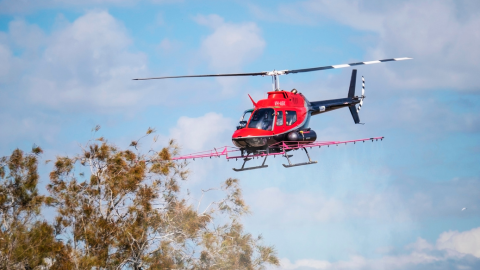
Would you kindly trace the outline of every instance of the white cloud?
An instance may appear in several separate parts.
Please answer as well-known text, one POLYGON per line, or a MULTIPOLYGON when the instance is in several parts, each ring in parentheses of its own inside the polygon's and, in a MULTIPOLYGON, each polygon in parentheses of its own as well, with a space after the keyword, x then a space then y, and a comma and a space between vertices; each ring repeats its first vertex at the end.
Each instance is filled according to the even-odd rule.
POLYGON ((0 43, 0 62, 2 63, 0 66, 0 83, 4 82, 8 79, 9 75, 10 72, 12 68, 12 64, 11 62, 13 57, 11 52, 8 47, 5 46, 0 43))
POLYGON ((374 58, 406 55, 415 59, 398 74, 385 74, 396 81, 392 82, 412 88, 425 88, 429 89, 442 88, 450 88, 479 91, 478 84, 480 82, 476 73, 480 72, 476 61, 480 56, 480 48, 474 44, 480 44, 480 35, 474 30, 480 28, 480 18, 476 16, 466 19, 463 15, 457 16, 458 7, 453 1, 409 1, 397 9, 390 10, 383 17, 382 29, 380 33, 380 41, 376 48, 372 49, 369 55, 374 58))
MULTIPOLYGON (((381 12, 385 12, 385 7, 377 1, 372 5, 363 0, 343 1, 345 0, 335 1, 327 1, 322 0, 318 1, 306 1, 301 4, 302 8, 314 13, 320 13, 328 18, 332 18, 343 24, 351 26, 354 28, 364 30, 379 32, 383 31, 382 25, 386 16, 381 12)), ((387 5, 393 9, 394 7, 398 8, 399 5, 395 3, 391 3, 387 5)))
POLYGON ((22 48, 26 48, 32 50, 36 50, 40 45, 44 44, 45 40, 45 35, 43 31, 39 26, 35 25, 29 24, 25 21, 20 19, 16 19, 9 23, 9 33, 11 42, 18 46, 22 48))
POLYGON ((316 193, 316 194, 304 192, 296 193, 288 193, 282 192, 279 188, 273 187, 256 192, 253 196, 252 205, 258 215, 268 219, 275 217, 277 223, 281 224, 292 223, 301 223, 314 221, 319 222, 324 222, 330 220, 338 220, 344 218, 345 212, 344 205, 341 200, 316 193))
POLYGON ((285 23, 307 25, 313 25, 316 23, 316 19, 306 15, 304 11, 298 8, 292 8, 292 4, 279 4, 278 7, 277 12, 272 12, 272 8, 270 5, 268 9, 263 9, 259 6, 251 3, 246 3, 247 7, 252 14, 259 19, 272 22, 279 23, 285 23))
POLYGON ((182 3, 185 1, 183 0, 148 0, 151 2, 157 4, 167 4, 182 3))
MULTIPOLYGON (((480 115, 475 111, 473 107, 466 104, 460 104, 461 95, 455 95, 447 102, 434 98, 423 95, 419 96, 415 91, 410 91, 405 93, 399 93, 396 97, 395 106, 389 106, 385 104, 376 104, 366 103, 366 109, 361 114, 370 123, 375 123, 376 126, 385 130, 406 129, 417 134, 423 139, 441 138, 454 133, 474 133, 480 131, 480 115), (463 110, 458 110, 459 107, 463 107, 463 110), (375 113, 382 110, 381 114, 375 113), (373 111, 370 106, 375 108, 373 111)), ((381 102, 381 97, 377 97, 376 102, 381 102)))
MULTIPOLYGON (((230 137, 228 132, 234 130, 234 123, 232 119, 227 118, 220 114, 211 112, 202 116, 194 118, 186 117, 184 116, 179 119, 176 126, 170 130, 170 138, 177 140, 184 150, 191 151, 203 151, 210 150, 214 147, 230 145, 230 140, 226 139, 230 137)), ((185 154, 188 154, 184 151, 185 154)))
MULTIPOLYGON (((476 29, 480 29, 480 17, 475 15, 480 11, 480 5, 472 1, 460 1, 446 0, 442 1, 424 0, 383 1, 349 0, 330 1, 324 0, 311 0, 297 3, 279 4, 274 17, 281 18, 283 23, 326 23, 332 20, 355 29, 372 33, 376 35, 376 41, 368 48, 364 59, 354 60, 370 60, 395 57, 413 57, 414 60, 393 65, 385 65, 376 69, 376 75, 390 82, 391 86, 399 88, 416 88, 427 89, 450 88, 473 91, 479 91, 480 78, 476 75, 480 72, 476 59, 480 59, 480 34, 476 29), (299 18, 297 14, 302 14, 303 18, 299 18)), ((257 6, 250 9, 252 13, 258 16, 262 15, 261 9, 257 6)))
POLYGON ((206 37, 203 41, 200 49, 202 56, 207 59, 211 68, 216 71, 238 71, 243 65, 252 61, 261 55, 266 44, 261 34, 261 29, 254 23, 250 22, 234 24, 226 22, 219 16, 214 14, 206 16, 198 15, 195 19, 197 23, 207 26, 213 29, 213 33, 206 37))
MULTIPOLYGON (((33 12, 40 9, 57 8, 79 8, 97 6, 131 6, 142 2, 142 0, 40 0, 0 0, 0 14, 21 14, 33 12)), ((180 3, 184 2, 184 0, 144 0, 148 2, 155 4, 171 4, 180 3)))
MULTIPOLYGON (((460 210, 465 204, 477 209, 479 193, 477 188, 479 180, 461 179, 453 179, 449 181, 423 183, 409 177, 400 176, 394 178, 389 176, 389 172, 383 172, 384 168, 368 171, 363 170, 370 163, 361 163, 341 157, 344 167, 336 163, 338 174, 324 176, 342 184, 327 193, 324 189, 313 188, 302 191, 284 191, 277 187, 271 187, 254 191, 246 199, 255 211, 257 225, 267 228, 274 226, 290 227, 299 226, 325 226, 337 222, 354 222, 365 221, 374 222, 387 231, 394 231, 398 229, 397 225, 401 224, 402 230, 415 223, 434 218, 454 217, 460 214, 460 210), (385 185, 389 188, 378 189, 385 185)), ((412 248, 419 250, 429 248, 425 243, 419 242, 412 248)), ((353 149, 349 153, 355 153, 357 159, 362 159, 361 154, 353 149)), ((461 212, 463 216, 471 216, 471 213, 461 212)), ((314 175, 305 175, 304 178, 310 178, 314 175)), ((322 166, 329 166, 327 162, 322 166)), ((372 164, 377 163, 373 159, 372 164)))
POLYGON ((197 15, 194 19, 198 24, 207 26, 211 28, 217 28, 225 23, 223 18, 220 16, 216 14, 211 14, 206 16, 202 15, 197 15))
MULTIPOLYGON (((58 21, 53 31, 48 35, 42 32, 38 26, 19 19, 10 23, 8 32, 0 32, 0 82, 4 91, 0 91, 0 103, 11 116, 1 117, 2 123, 17 122, 16 131, 12 135, 22 131, 28 136, 32 122, 37 124, 49 122, 49 131, 55 125, 61 125, 53 115, 47 116, 40 116, 45 109, 63 113, 121 113, 129 115, 152 104, 175 104, 183 89, 191 89, 191 83, 187 81, 166 81, 161 84, 164 91, 158 91, 158 82, 151 83, 132 81, 131 78, 148 77, 147 58, 143 53, 131 51, 132 41, 125 27, 109 13, 105 11, 93 10, 71 22, 66 20, 58 21), (35 112, 28 115, 17 113, 26 106, 35 112), (14 55, 13 50, 20 50, 22 54, 14 55)), ((202 131, 200 124, 198 133, 206 133, 208 138, 220 138, 217 133, 234 129, 234 123, 220 115, 212 114, 197 120, 206 122, 207 131, 202 131)), ((186 133, 176 134, 192 149, 198 150, 200 146, 218 146, 214 140, 202 139, 200 141, 186 133)), ((186 102, 196 102, 200 99, 211 98, 202 94, 204 89, 213 87, 211 82, 199 82, 193 99, 186 102)), ((164 38, 163 48, 172 49, 179 43, 164 38)), ((195 119, 182 118, 179 123, 180 127, 174 130, 182 130, 184 124, 195 119)), ((219 140, 226 144, 230 144, 229 140, 219 140)), ((223 138, 229 138, 230 133, 223 138)))
POLYGON ((310 192, 283 192, 275 187, 260 190, 254 193, 251 199, 253 208, 258 215, 263 217, 270 222, 291 226, 298 224, 310 223, 317 224, 324 224, 328 222, 333 222, 358 218, 365 218, 382 220, 387 221, 408 221, 410 217, 409 213, 398 194, 392 192, 360 194, 351 193, 344 196, 328 196, 317 190, 310 192))
POLYGON ((43 31, 37 25, 29 25, 24 20, 16 19, 9 23, 9 33, 0 32, 0 64, 0 83, 8 84, 17 81, 21 71, 23 71, 28 64, 32 64, 38 57, 37 52, 38 47, 44 43, 45 39, 43 31), (14 48, 15 48, 23 51, 24 59, 14 55, 14 48))
MULTIPOLYGON (((0 132, 0 141, 2 141, 0 148, 6 147, 9 143, 14 142, 18 143, 28 138, 28 142, 39 144, 41 142, 56 143, 56 137, 60 131, 60 125, 64 122, 60 118, 42 113, 38 113, 34 115, 13 115, 7 112, 0 114, 0 122, 2 127, 4 127, 6 132, 0 132)), ((20 147, 17 143, 14 147, 20 147)), ((7 151, 2 151, 0 152, 4 153, 7 151)))
POLYGON ((410 244, 405 247, 406 249, 410 249, 418 251, 428 250, 432 250, 434 247, 434 246, 424 239, 420 237, 418 237, 416 242, 410 244))
POLYGON ((141 0, 44 0, 40 1, 36 0, 0 0, 0 13, 7 14, 19 14, 27 13, 35 11, 39 9, 54 8, 71 8, 86 7, 94 5, 121 5, 119 6, 131 5, 139 2, 141 0))
POLYGON ((182 45, 182 44, 180 41, 174 40, 167 38, 165 38, 159 43, 158 48, 159 52, 167 54, 179 49, 182 45))
POLYGON ((132 43, 124 27, 106 11, 90 11, 71 23, 64 21, 57 25, 51 33, 47 35, 36 25, 28 24, 25 20, 18 19, 11 21, 7 32, 0 32, 0 82, 2 90, 0 92, 0 103, 5 113, 0 116, 0 124, 11 127, 9 134, 3 134, 2 138, 7 142, 26 137, 36 140, 51 142, 52 138, 70 117, 62 118, 54 113, 59 112, 65 115, 71 112, 95 113, 102 112, 123 112, 127 114, 140 109, 139 103, 146 105, 163 102, 165 100, 151 97, 159 94, 142 84, 130 79, 148 73, 146 56, 140 53, 131 52, 130 47, 132 43))
MULTIPOLYGON (((147 58, 145 54, 131 50, 132 42, 124 25, 106 11, 93 10, 88 12, 71 23, 65 20, 49 35, 45 35, 38 26, 29 24, 22 20, 16 20, 10 23, 9 32, 0 36, 0 59, 5 63, 0 70, 0 82, 11 82, 7 87, 20 89, 15 95, 21 96, 33 104, 64 112, 104 112, 135 111, 140 109, 139 103, 144 106, 165 103, 167 99, 172 104, 182 90, 192 86, 186 82, 162 82, 162 86, 165 90, 175 84, 176 91, 159 92, 154 83, 132 81, 131 78, 148 77, 147 58), (26 52, 18 56, 12 54, 12 48, 26 48, 26 52)), ((264 40, 260 37, 258 27, 251 23, 233 24, 223 22, 219 25, 212 24, 213 34, 205 39, 201 49, 214 67, 239 67, 255 57, 264 45, 264 40), (222 47, 226 50, 215 50, 215 46, 222 47), (225 42, 226 46, 220 46, 217 42, 225 42)), ((232 93, 238 86, 239 79, 234 78, 217 80, 226 93, 232 93)), ((159 48, 167 52, 175 49, 179 43, 165 38, 160 44, 159 48)), ((206 88, 205 85, 212 86, 209 82, 197 84, 199 93, 206 88)), ((215 16, 206 18, 204 23, 216 21, 215 16)))
POLYGON ((295 269, 303 267, 307 267, 315 269, 328 269, 332 265, 330 262, 326 261, 318 260, 304 259, 298 260, 293 263, 289 260, 285 258, 284 258, 280 260, 281 268, 286 270, 295 269))
POLYGON ((88 110, 117 110, 137 106, 139 101, 143 100, 148 90, 142 89, 140 84, 130 79, 147 73, 146 56, 140 53, 133 53, 129 51, 131 41, 122 25, 106 11, 91 11, 49 36, 46 42, 46 47, 39 60, 30 63, 31 72, 26 73, 22 83, 24 87, 28 89, 28 97, 32 103, 44 105, 50 108, 67 111, 88 110))
MULTIPOLYGON (((473 270, 480 265, 480 261, 471 256, 480 256, 480 227, 464 232, 454 232, 450 231, 442 233, 434 244, 420 237, 413 243, 406 245, 404 253, 395 248, 381 249, 382 257, 375 259, 369 256, 359 256, 359 248, 348 241, 349 237, 356 238, 357 234, 349 236, 351 229, 348 224, 359 226, 364 222, 375 225, 369 229, 361 231, 370 243, 374 243, 380 241, 382 245, 390 245, 388 238, 398 230, 397 223, 403 229, 413 222, 417 223, 423 219, 451 217, 458 215, 462 205, 477 205, 478 192, 476 188, 478 181, 453 179, 447 182, 428 183, 420 183, 400 177, 400 182, 389 182, 388 188, 374 191, 370 188, 343 192, 339 190, 330 191, 327 195, 317 190, 291 192, 283 192, 277 187, 260 190, 247 198, 257 217, 258 226, 282 231, 286 228, 303 228, 307 231, 313 230, 322 236, 312 237, 309 249, 319 249, 319 254, 329 257, 329 253, 323 249, 326 242, 335 249, 338 242, 346 254, 353 254, 350 259, 337 261, 306 259, 294 261, 284 258, 280 269, 326 269, 337 270, 360 269, 429 269, 434 266, 438 269, 455 269, 461 265, 473 270), (332 224, 345 224, 349 229, 345 231, 340 228, 332 231, 335 236, 323 235, 322 230, 332 230, 332 224)), ((372 185, 372 179, 362 179, 362 188, 372 185)), ((343 177, 331 177, 337 181, 345 181, 343 177)), ((373 174, 361 173, 370 175, 370 178, 376 178, 373 174)), ((377 188, 381 184, 374 181, 377 188)), ((344 161, 351 166, 350 162, 344 161)))
POLYGON ((480 264, 480 260, 474 260, 464 256, 469 254, 480 258, 479 245, 480 228, 476 228, 469 231, 463 232, 445 232, 440 235, 435 246, 429 243, 424 239, 418 238, 416 242, 406 246, 406 248, 412 250, 410 253, 404 254, 383 256, 377 259, 371 259, 356 255, 351 256, 349 260, 332 262, 325 260, 303 259, 297 260, 293 262, 286 258, 280 260, 281 267, 275 269, 289 270, 312 269, 332 270, 367 269, 375 270, 378 269, 431 269, 435 266, 435 269, 473 269, 480 264), (451 250, 456 252, 447 252, 451 250))
MULTIPOLYGON (((258 58, 263 53, 266 43, 262 36, 260 28, 254 22, 234 23, 225 22, 223 18, 215 14, 206 16, 202 15, 197 15, 194 19, 198 24, 206 26, 212 29, 213 33, 207 36, 202 42, 199 52, 199 57, 202 62, 206 61, 211 70, 217 73, 242 72, 242 67, 258 58)), ((245 78, 235 77, 225 77, 216 79, 222 90, 222 95, 228 95, 233 93, 240 89, 240 85, 245 81, 245 78)))
POLYGON ((441 250, 453 250, 460 253, 465 254, 470 254, 480 259, 480 227, 468 231, 462 232, 454 231, 450 231, 442 233, 436 243, 437 247, 441 250))

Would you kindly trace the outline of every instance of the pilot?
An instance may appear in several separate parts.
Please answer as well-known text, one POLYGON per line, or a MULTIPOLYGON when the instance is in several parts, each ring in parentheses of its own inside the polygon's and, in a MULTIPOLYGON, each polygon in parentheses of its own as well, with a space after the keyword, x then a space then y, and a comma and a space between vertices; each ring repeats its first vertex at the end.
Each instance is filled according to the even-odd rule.
POLYGON ((274 114, 272 113, 270 118, 268 114, 265 114, 264 127, 267 127, 263 129, 271 132, 273 125, 274 114))
POLYGON ((268 131, 271 131, 272 129, 272 121, 268 122, 270 123, 267 123, 268 125, 266 129, 264 130, 268 131))

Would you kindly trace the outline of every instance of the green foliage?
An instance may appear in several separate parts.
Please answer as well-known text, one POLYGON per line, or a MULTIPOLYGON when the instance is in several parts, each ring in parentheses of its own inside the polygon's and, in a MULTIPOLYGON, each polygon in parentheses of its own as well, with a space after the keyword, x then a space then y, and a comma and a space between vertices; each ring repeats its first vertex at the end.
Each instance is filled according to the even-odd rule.
MULTIPOLYGON (((31 154, 25 155, 19 150, 15 150, 10 157, 0 159, 0 175, 2 182, 0 193, 0 202, 4 223, 9 225, 1 230, 0 268, 13 269, 25 266, 55 269, 261 269, 267 264, 279 265, 273 247, 261 245, 261 237, 254 237, 243 230, 240 217, 250 212, 242 197, 242 193, 237 179, 227 179, 221 187, 202 191, 200 200, 194 201, 182 193, 182 181, 187 179, 189 173, 185 163, 171 161, 172 157, 178 154, 179 149, 173 140, 160 151, 149 150, 146 155, 140 152, 140 140, 134 141, 129 149, 120 149, 102 137, 91 141, 82 147, 81 153, 72 157, 56 157, 47 187, 51 197, 39 195, 36 188, 38 180, 37 167, 37 155, 43 152, 36 145, 31 154), (41 207, 46 205, 54 206, 57 213, 53 225, 38 219, 41 207), (199 209, 205 194, 211 192, 221 192, 225 195, 221 200, 204 203, 208 205, 203 211, 199 209)), ((143 138, 155 131, 150 127, 143 138)), ((98 125, 93 131, 100 130, 98 125)))

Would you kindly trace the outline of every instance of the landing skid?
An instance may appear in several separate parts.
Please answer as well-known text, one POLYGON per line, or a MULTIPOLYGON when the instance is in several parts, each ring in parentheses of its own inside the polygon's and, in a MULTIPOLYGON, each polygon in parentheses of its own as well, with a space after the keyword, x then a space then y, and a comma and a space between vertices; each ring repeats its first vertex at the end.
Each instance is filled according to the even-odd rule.
POLYGON ((313 161, 311 160, 307 150, 305 149, 307 148, 303 148, 305 151, 307 155, 309 161, 307 162, 292 164, 289 158, 290 157, 293 155, 289 155, 285 154, 285 158, 286 157, 289 164, 290 165, 282 164, 285 168, 289 168, 291 167, 307 165, 316 164, 317 162, 318 161, 313 161))
POLYGON ((247 158, 249 157, 244 158, 244 162, 241 168, 239 169, 233 168, 233 170, 237 172, 242 171, 257 169, 266 168, 269 166, 267 165, 265 165, 266 160, 268 156, 265 156, 265 158, 261 166, 249 167, 246 168, 244 167, 247 161, 251 160, 253 158, 247 158))

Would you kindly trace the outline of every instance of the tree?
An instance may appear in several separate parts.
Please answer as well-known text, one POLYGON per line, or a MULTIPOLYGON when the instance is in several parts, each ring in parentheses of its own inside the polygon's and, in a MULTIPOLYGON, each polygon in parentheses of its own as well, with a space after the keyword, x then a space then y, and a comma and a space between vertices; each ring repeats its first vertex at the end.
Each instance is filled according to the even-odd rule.
MULTIPOLYGON (((188 173, 186 163, 172 162, 171 157, 177 154, 179 147, 171 140, 168 146, 158 151, 150 150, 146 154, 139 151, 139 140, 131 142, 130 149, 123 150, 102 138, 88 141, 79 155, 72 157, 57 157, 48 188, 55 201, 58 214, 55 221, 56 234, 61 234, 70 251, 68 256, 75 269, 121 269, 125 268, 142 269, 226 269, 230 268, 245 269, 261 269, 266 264, 278 264, 274 248, 261 245, 261 238, 255 238, 244 232, 239 219, 249 212, 243 200, 240 187, 237 179, 228 179, 220 188, 225 194, 225 198, 211 202, 207 208, 202 211, 190 200, 181 194, 181 181, 186 180, 188 173), (227 220, 222 224, 217 220, 227 220)), ((148 129, 146 136, 153 133, 154 129, 148 129)))
POLYGON ((50 197, 39 195, 37 188, 39 176, 37 172, 38 155, 43 152, 41 148, 34 146, 30 154, 26 154, 17 148, 10 156, 0 158, 0 217, 1 221, 0 230, 0 269, 24 269, 28 267, 47 266, 56 256, 61 254, 63 250, 63 244, 56 240, 53 227, 44 220, 40 220, 40 211, 43 206, 52 202, 50 197))

